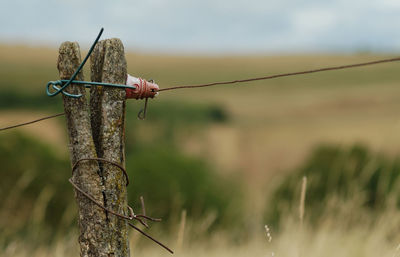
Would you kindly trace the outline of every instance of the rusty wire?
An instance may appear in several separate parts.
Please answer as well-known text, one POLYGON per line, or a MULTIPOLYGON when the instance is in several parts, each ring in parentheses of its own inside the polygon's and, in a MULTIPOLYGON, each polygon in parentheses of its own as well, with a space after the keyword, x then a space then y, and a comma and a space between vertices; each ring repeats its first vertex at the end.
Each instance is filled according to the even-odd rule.
MULTIPOLYGON (((72 180, 70 177, 69 181, 74 188, 92 202, 99 207, 105 211, 114 215, 118 217, 129 221, 136 220, 140 223, 147 228, 149 227, 145 220, 156 222, 160 222, 162 219, 154 218, 145 215, 144 206, 144 200, 141 196, 142 210, 143 214, 135 214, 132 208, 128 205, 127 207, 131 215, 127 216, 116 212, 108 208, 107 208, 102 204, 98 202, 88 193, 83 190, 76 184, 72 180)), ((125 169, 118 163, 101 158, 83 158, 74 163, 72 167, 72 175, 74 171, 82 161, 98 161, 108 163, 113 165, 119 168, 123 173, 126 177, 127 183, 128 185, 128 175, 125 169)), ((131 223, 127 224, 151 240, 159 245, 172 254, 175 253, 165 245, 131 223)))
POLYGON ((217 82, 213 82, 204 84, 192 85, 187 85, 175 86, 159 89, 159 92, 164 91, 180 89, 191 88, 197 88, 214 86, 219 85, 231 84, 249 82, 254 81, 274 79, 276 78, 292 76, 301 75, 320 72, 327 71, 338 70, 352 68, 364 66, 373 65, 384 63, 400 61, 400 56, 395 58, 385 59, 367 62, 354 64, 337 66, 327 67, 310 70, 278 74, 267 76, 252 78, 237 80, 217 82))
POLYGON ((148 234, 147 234, 143 231, 138 228, 132 224, 130 223, 127 224, 136 230, 140 233, 153 241, 168 251, 172 254, 174 253, 173 251, 163 244, 154 238, 152 237, 148 234))
POLYGON ((129 178, 127 173, 124 167, 118 163, 116 162, 111 161, 103 158, 83 158, 81 159, 80 159, 76 162, 74 164, 72 168, 72 175, 80 162, 85 161, 97 160, 98 161, 108 163, 113 165, 119 168, 123 173, 125 177, 127 182, 126 181, 126 186, 130 185, 129 184, 129 178))
MULTIPOLYGON (((400 57, 396 57, 394 58, 384 59, 373 61, 346 65, 336 66, 327 67, 309 70, 294 72, 277 74, 273 75, 260 77, 237 80, 217 82, 213 82, 204 84, 190 85, 173 86, 165 88, 159 89, 159 92, 163 91, 167 91, 181 89, 196 88, 200 88, 213 86, 220 85, 242 83, 249 82, 253 81, 266 80, 284 77, 294 76, 320 72, 338 70, 366 66, 379 64, 400 61, 400 57)), ((11 129, 23 126, 42 121, 48 119, 53 118, 64 115, 66 113, 61 113, 53 115, 44 117, 31 121, 19 124, 6 127, 0 128, 0 131, 11 129)), ((137 117, 142 118, 143 112, 142 110, 137 117)))
POLYGON ((18 124, 13 125, 6 127, 0 128, 0 131, 2 131, 19 127, 27 125, 38 122, 49 119, 65 115, 64 111, 63 113, 54 114, 54 115, 47 116, 34 120, 18 124))

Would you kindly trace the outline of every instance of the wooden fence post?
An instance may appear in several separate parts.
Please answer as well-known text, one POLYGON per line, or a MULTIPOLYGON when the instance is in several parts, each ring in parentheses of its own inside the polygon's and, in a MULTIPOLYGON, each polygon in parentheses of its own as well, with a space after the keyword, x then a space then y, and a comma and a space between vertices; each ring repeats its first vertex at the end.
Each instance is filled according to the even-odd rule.
MULTIPOLYGON (((125 90, 120 88, 100 87, 92 87, 90 103, 93 137, 97 150, 97 156, 120 164, 125 168, 125 90)), ((118 39, 109 39, 98 42, 91 57, 91 80, 97 82, 103 82, 117 84, 126 84, 127 74, 127 67, 124 52, 124 48, 122 42, 118 39)), ((104 193, 104 203, 106 207, 118 213, 128 215, 126 181, 124 175, 118 167, 106 163, 100 165, 102 180, 105 188, 104 193)), ((113 215, 108 216, 111 239, 111 246, 115 253, 115 256, 128 256, 129 252, 128 231, 127 221, 119 218, 113 215)))
MULTIPOLYGON (((83 95, 79 98, 63 97, 68 130, 71 161, 73 165, 83 158, 91 159, 100 157, 124 165, 125 160, 124 147, 125 91, 120 89, 98 88, 92 90, 91 109, 91 117, 89 117, 89 108, 86 101, 84 86, 71 84, 65 91, 70 93, 83 95)), ((79 214, 78 218, 80 230, 79 242, 81 250, 81 256, 99 256, 103 257, 116 256, 129 256, 127 222, 105 211, 96 205, 80 192, 75 191, 79 214)), ((97 202, 102 204, 107 208, 121 214, 128 214, 127 206, 126 181, 121 170, 107 163, 98 163, 93 160, 79 163, 73 174, 72 181, 97 202)), ((98 76, 105 82, 124 84, 126 79, 126 63, 122 44, 118 39, 104 40, 97 46, 92 64, 92 78, 98 76), (101 56, 101 62, 93 62, 101 56)), ((59 52, 58 67, 61 79, 69 79, 80 64, 80 52, 78 43, 66 42, 61 45, 59 52)), ((76 79, 83 80, 83 76, 81 72, 76 79)))

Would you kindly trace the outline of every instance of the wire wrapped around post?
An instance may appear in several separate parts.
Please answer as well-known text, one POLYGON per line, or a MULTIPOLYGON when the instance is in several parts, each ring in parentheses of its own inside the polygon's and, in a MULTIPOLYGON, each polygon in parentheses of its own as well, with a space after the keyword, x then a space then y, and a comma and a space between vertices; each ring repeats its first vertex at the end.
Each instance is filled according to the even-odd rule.
MULTIPOLYGON (((70 178, 69 181, 74 188, 92 202, 99 207, 105 211, 114 215, 122 219, 130 220, 136 220, 140 223, 147 228, 149 227, 145 220, 156 222, 160 222, 161 219, 146 216, 144 209, 142 214, 135 214, 133 210, 130 206, 127 206, 130 214, 128 216, 115 212, 108 208, 107 208, 100 203, 95 200, 91 195, 84 191, 77 185, 72 181, 72 178, 70 178)), ((126 179, 128 186, 129 180, 126 170, 118 163, 101 158, 84 158, 79 160, 75 162, 72 168, 72 175, 78 166, 78 165, 84 161, 94 161, 106 163, 113 165, 119 168, 123 173, 126 179)), ((151 240, 159 245, 172 254, 175 253, 171 249, 162 243, 146 233, 142 230, 135 226, 134 224, 128 223, 128 225, 136 230, 151 240)), ((143 210, 144 202, 141 197, 142 205, 143 210)))

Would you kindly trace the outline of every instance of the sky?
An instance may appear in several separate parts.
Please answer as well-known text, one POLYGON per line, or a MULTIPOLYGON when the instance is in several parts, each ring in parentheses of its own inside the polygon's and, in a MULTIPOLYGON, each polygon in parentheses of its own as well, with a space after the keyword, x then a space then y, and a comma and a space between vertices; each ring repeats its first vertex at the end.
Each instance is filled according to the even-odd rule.
POLYGON ((57 46, 64 41, 77 41, 83 46, 89 46, 102 26, 105 30, 102 38, 119 37, 127 49, 151 53, 174 53, 235 54, 262 53, 272 54, 314 52, 353 52, 374 51, 391 53, 400 51, 400 0, 198 0, 144 0, 140 1, 132 0, 0 0, 0 43, 11 43, 53 46, 57 46))

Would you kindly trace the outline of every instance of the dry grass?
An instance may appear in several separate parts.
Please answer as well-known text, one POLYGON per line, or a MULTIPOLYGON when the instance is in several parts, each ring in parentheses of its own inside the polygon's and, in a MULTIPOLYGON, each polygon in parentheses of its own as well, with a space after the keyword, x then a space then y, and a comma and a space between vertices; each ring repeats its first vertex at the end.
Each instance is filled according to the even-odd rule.
MULTIPOLYGON (((286 221, 286 226, 280 233, 273 233, 273 239, 270 243, 265 237, 265 232, 261 226, 258 234, 245 242, 240 242, 233 244, 225 240, 226 235, 217 233, 210 235, 205 239, 189 242, 183 245, 183 248, 176 252, 175 256, 214 257, 271 256, 287 257, 300 256, 300 250, 303 256, 312 257, 331 257, 391 257, 400 255, 397 245, 399 241, 388 239, 388 235, 393 232, 393 221, 398 221, 399 213, 392 213, 380 219, 374 227, 360 225, 350 229, 343 226, 333 217, 315 229, 305 226, 303 230, 298 230, 298 221, 286 221), (390 225, 387 219, 391 220, 390 225), (384 218, 386 221, 380 220, 384 218)), ((40 246, 30 249, 25 242, 14 242, 1 252, 0 256, 30 257, 43 257, 50 256, 61 257, 78 256, 77 238, 70 235, 50 246, 46 245, 40 246)), ((147 239, 141 239, 137 243, 138 237, 132 235, 131 246, 131 256, 172 256, 155 245, 148 244, 144 247, 140 245, 147 239)), ((168 242, 172 240, 163 239, 168 242)), ((195 233, 194 230, 188 233, 195 233)))
MULTIPOLYGON (((296 256, 319 257, 323 256, 330 257, 395 257, 400 255, 398 228, 400 224, 400 211, 396 209, 390 209, 378 216, 374 216, 358 206, 357 202, 341 202, 336 199, 332 199, 326 208, 336 208, 332 213, 328 210, 320 223, 312 226, 308 223, 303 223, 302 216, 288 213, 281 231, 275 231, 267 226, 259 224, 259 228, 248 238, 242 241, 232 242, 227 238, 231 237, 223 231, 207 233, 210 218, 206 217, 201 221, 196 221, 186 218, 186 212, 182 211, 180 226, 176 226, 178 234, 177 244, 174 248, 175 252, 174 256, 215 257, 269 256, 290 257, 296 256)), ((5 248, 0 250, 0 256, 31 257, 67 257, 78 256, 77 233, 60 236, 53 244, 33 245, 29 242, 15 240, 5 248)), ((130 236, 131 256, 145 256, 149 257, 162 256, 171 256, 170 254, 133 231, 130 236)), ((299 196, 300 200, 300 206, 304 213, 306 182, 303 178, 302 188, 299 196)), ((168 245, 174 245, 176 237, 165 236, 160 239, 168 245)))
POLYGON ((305 210, 306 191, 307 185, 307 177, 304 176, 302 180, 302 184, 300 197, 299 212, 299 218, 301 226, 303 225, 305 210))

